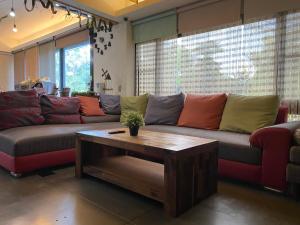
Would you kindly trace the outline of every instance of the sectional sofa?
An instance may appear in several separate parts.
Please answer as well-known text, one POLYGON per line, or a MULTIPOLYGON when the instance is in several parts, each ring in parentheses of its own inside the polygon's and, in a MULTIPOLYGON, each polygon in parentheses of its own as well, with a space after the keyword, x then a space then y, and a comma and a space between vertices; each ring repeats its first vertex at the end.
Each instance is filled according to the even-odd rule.
MULTIPOLYGON (((289 150, 293 142, 293 133, 296 128, 300 127, 300 122, 293 122, 287 123, 287 108, 281 107, 278 112, 275 125, 259 129, 251 134, 243 134, 239 133, 215 130, 208 130, 184 127, 165 125, 148 125, 143 128, 147 130, 195 136, 199 137, 215 139, 219 141, 219 175, 222 176, 260 185, 265 187, 281 191, 287 191, 286 170, 289 159, 289 150)), ((93 117, 80 116, 80 123, 75 118, 78 118, 72 114, 72 120, 68 121, 69 114, 64 114, 62 109, 59 119, 65 118, 65 124, 46 124, 40 121, 33 125, 30 125, 0 130, 0 165, 15 176, 42 168, 73 163, 75 159, 75 133, 79 131, 98 129, 111 129, 121 127, 120 119, 120 115, 109 115, 93 117)), ((3 108, 7 107, 7 101, 3 102, 0 97, 0 115, 3 108)), ((24 108, 33 106, 39 108, 38 102, 27 104, 24 108)), ((39 110, 47 122, 48 115, 43 115, 43 110, 39 110)), ((11 112, 15 109, 14 104, 10 104, 12 109, 7 110, 11 112)), ((55 108, 61 108, 62 105, 56 104, 55 108)), ((77 107, 71 110, 78 111, 77 107)))

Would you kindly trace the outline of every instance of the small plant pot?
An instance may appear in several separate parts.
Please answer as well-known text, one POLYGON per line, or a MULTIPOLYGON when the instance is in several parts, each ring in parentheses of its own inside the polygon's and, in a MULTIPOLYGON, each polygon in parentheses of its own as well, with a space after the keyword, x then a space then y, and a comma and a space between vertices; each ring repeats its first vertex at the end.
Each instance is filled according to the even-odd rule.
POLYGON ((130 127, 129 126, 130 136, 138 136, 139 126, 134 126, 136 127, 130 127))

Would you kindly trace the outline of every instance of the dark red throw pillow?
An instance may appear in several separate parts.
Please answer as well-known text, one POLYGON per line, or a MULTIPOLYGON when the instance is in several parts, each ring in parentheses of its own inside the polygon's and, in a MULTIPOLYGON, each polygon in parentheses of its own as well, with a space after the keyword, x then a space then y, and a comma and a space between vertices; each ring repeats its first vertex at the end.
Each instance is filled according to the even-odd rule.
POLYGON ((43 123, 44 119, 41 114, 41 110, 39 102, 39 99, 35 90, 31 90, 29 91, 16 91, 6 92, 0 93, 0 130, 6 129, 23 126, 38 125, 43 123))
POLYGON ((63 97, 49 96, 43 95, 45 96, 41 96, 41 102, 40 100, 42 110, 42 114, 43 114, 46 120, 46 124, 77 124, 81 123, 80 115, 79 111, 80 107, 80 102, 78 98, 74 97, 63 97))

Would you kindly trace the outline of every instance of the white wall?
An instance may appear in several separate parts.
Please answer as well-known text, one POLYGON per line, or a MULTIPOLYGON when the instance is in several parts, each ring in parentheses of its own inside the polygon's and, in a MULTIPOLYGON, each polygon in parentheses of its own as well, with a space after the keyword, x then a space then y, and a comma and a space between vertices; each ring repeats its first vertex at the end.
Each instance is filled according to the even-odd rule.
MULTIPOLYGON (((113 82, 111 82, 113 90, 110 94, 132 95, 134 94, 135 74, 135 60, 134 45, 132 40, 132 36, 131 25, 129 22, 122 22, 113 27, 113 32, 114 38, 112 41, 112 47, 108 48, 108 50, 104 51, 104 55, 99 54, 95 49, 94 54, 94 82, 96 92, 97 90, 97 83, 101 82, 101 83, 105 82, 101 76, 102 72, 102 68, 110 73, 113 82)), ((104 35, 102 31, 97 38, 104 35)))
POLYGON ((0 53, 0 91, 9 91, 14 90, 14 59, 12 54, 6 53, 0 53))

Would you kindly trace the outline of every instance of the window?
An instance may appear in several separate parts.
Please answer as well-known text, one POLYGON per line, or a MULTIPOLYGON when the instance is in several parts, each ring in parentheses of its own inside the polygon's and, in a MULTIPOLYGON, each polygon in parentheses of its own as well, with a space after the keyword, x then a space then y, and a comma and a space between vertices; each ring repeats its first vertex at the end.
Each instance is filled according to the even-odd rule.
POLYGON ((86 43, 65 48, 59 49, 56 53, 55 57, 56 73, 56 82, 59 87, 70 87, 72 92, 76 91, 77 92, 85 92, 90 90, 92 77, 91 76, 91 69, 90 44, 86 43))
POLYGON ((202 33, 192 34, 178 38, 163 40, 157 40, 136 45, 136 63, 137 93, 142 94, 147 92, 160 95, 174 94, 179 92, 205 94, 225 92, 248 95, 260 95, 277 94, 287 101, 296 101, 299 105, 300 95, 300 13, 292 13, 260 21, 241 25, 237 25, 218 30, 202 33))

